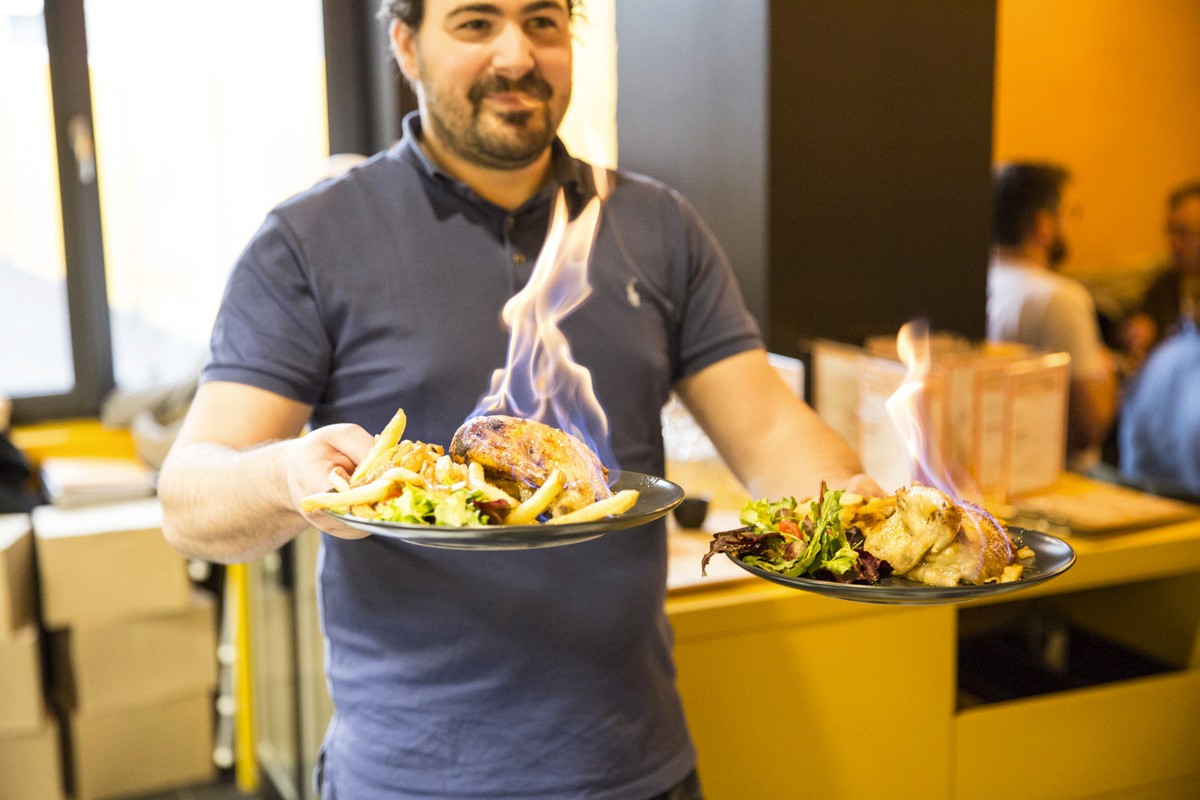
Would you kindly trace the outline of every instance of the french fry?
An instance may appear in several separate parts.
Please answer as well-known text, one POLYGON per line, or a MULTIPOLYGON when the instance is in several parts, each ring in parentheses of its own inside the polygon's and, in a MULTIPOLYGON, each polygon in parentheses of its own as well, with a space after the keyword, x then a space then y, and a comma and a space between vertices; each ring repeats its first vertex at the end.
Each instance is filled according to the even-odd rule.
POLYGON ((385 454, 388 466, 405 466, 405 460, 417 445, 413 441, 405 439, 399 442, 389 451, 385 454))
POLYGON ((453 463, 449 455, 443 455, 436 460, 434 470, 435 481, 440 484, 450 484, 454 482, 454 477, 452 473, 453 463))
POLYGON ((388 498, 396 484, 410 482, 424 484, 424 479, 407 470, 394 468, 387 471, 374 481, 351 488, 343 492, 336 491, 314 494, 302 499, 300 505, 302 510, 308 512, 329 508, 348 507, 361 504, 372 505, 388 498))
POLYGON ((333 469, 329 476, 330 483, 337 492, 344 492, 350 489, 349 476, 343 467, 338 466, 333 469))
POLYGON ((618 492, 607 498, 598 501, 572 512, 550 519, 547 523, 553 525, 595 521, 602 518, 622 513, 633 507, 639 496, 639 491, 631 489, 627 489, 618 492))
POLYGON ((424 476, 420 474, 402 467, 391 467, 383 472, 380 476, 378 480, 388 480, 394 483, 400 483, 411 484, 421 487, 427 486, 428 482, 424 476))
POLYGON ((513 525, 531 524, 550 504, 563 488, 564 480, 563 472, 554 468, 543 484, 529 499, 523 502, 510 512, 504 519, 504 524, 513 525))
POLYGON ((519 501, 500 488, 488 482, 481 464, 477 462, 469 462, 468 467, 467 484, 469 488, 481 492, 489 502, 501 502, 505 509, 512 509, 519 505, 519 501))
POLYGON ((350 478, 350 485, 356 486, 376 469, 390 455, 390 451, 399 443, 406 425, 406 416, 402 408, 398 410, 381 433, 376 436, 373 444, 364 458, 356 467, 350 478))

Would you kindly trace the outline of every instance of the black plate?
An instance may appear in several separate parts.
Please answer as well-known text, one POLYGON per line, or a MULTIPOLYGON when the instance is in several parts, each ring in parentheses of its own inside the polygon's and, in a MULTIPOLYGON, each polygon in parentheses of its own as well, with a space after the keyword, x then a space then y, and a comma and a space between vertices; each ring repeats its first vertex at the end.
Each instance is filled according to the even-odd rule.
POLYGON ((851 584, 817 580, 805 577, 789 577, 740 562, 732 553, 727 554, 734 563, 755 576, 786 586, 841 599, 872 603, 901 605, 955 603, 1026 589, 1062 574, 1075 562, 1075 553, 1071 546, 1059 538, 1038 531, 1009 527, 1010 533, 1034 551, 1034 557, 1019 560, 1025 568, 1022 579, 1010 582, 946 587, 931 586, 899 577, 888 577, 875 584, 851 584))
POLYGON ((647 523, 665 515, 683 499, 684 493, 681 487, 660 477, 625 471, 617 475, 610 485, 614 492, 627 489, 638 489, 639 496, 634 506, 623 514, 594 521, 556 525, 498 525, 453 527, 387 522, 362 518, 327 510, 327 514, 361 531, 395 538, 418 545, 465 550, 511 550, 561 546, 589 540, 611 532, 647 523))

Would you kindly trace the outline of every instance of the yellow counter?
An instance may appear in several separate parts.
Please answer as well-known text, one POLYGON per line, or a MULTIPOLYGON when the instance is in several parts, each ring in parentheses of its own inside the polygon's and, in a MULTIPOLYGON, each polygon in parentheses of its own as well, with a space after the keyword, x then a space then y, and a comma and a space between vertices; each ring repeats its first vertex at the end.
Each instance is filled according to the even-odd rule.
POLYGON ((48 457, 68 456, 75 457, 105 457, 133 459, 137 457, 132 437, 127 429, 109 427, 94 419, 82 419, 60 420, 17 427, 12 430, 12 442, 35 466, 48 457))
MULTIPOLYGON (((671 531, 673 585, 666 607, 675 631, 679 684, 700 756, 701 775, 710 799, 807 798, 1197 798, 1200 792, 1200 517, 1183 521, 1112 533, 1068 536, 1078 560, 1066 574, 1031 589, 969 604, 898 607, 833 600, 719 569, 710 585, 697 577, 707 535, 671 531), (958 637, 997 629, 1027 613, 1048 614, 1170 664, 1161 674, 997 702, 970 700, 959 690, 958 637)), ((718 517, 712 531, 730 521, 718 517)))

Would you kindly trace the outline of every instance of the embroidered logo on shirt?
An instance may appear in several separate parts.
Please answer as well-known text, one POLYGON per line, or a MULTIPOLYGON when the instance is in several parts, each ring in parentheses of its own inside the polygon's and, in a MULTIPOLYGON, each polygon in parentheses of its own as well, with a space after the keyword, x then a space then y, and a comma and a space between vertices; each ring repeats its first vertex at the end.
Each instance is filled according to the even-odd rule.
POLYGON ((634 277, 629 280, 625 287, 628 303, 634 308, 639 308, 641 303, 641 299, 636 287, 638 278, 634 277))

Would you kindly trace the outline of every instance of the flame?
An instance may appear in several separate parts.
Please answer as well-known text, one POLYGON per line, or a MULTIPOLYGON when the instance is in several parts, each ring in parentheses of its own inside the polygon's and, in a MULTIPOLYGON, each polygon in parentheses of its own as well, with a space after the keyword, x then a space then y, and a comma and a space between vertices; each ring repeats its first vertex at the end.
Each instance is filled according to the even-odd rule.
POLYGON ((928 325, 923 319, 904 324, 897 335, 896 343, 899 359, 909 368, 899 388, 887 399, 885 406, 905 445, 912 462, 912 480, 936 488, 955 498, 981 503, 983 498, 963 468, 950 465, 945 460, 940 446, 931 435, 934 429, 931 423, 925 389, 932 365, 928 325))
POLYGON ((581 439, 599 455, 604 464, 613 465, 608 448, 608 420, 594 393, 591 373, 572 358, 570 344, 558 325, 587 299, 592 290, 588 277, 589 258, 599 224, 601 207, 608 190, 607 171, 593 166, 596 194, 575 219, 570 221, 563 191, 559 190, 553 206, 547 236, 527 284, 505 304, 501 317, 510 331, 505 368, 494 371, 488 392, 479 402, 470 416, 499 413, 536 420, 555 426, 581 439))

